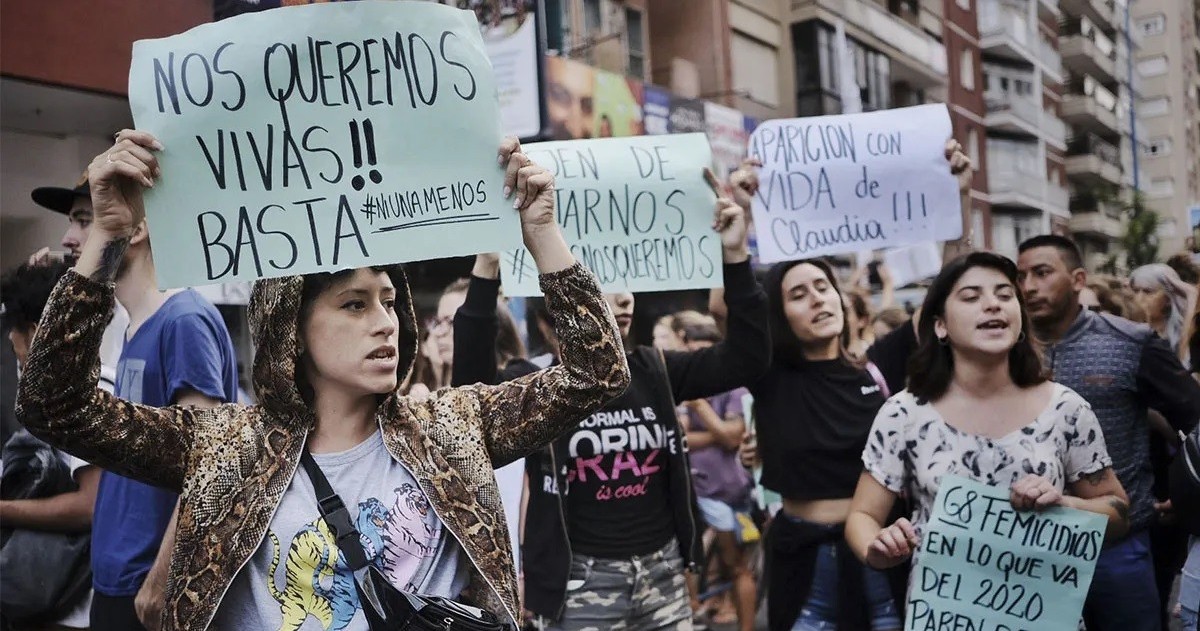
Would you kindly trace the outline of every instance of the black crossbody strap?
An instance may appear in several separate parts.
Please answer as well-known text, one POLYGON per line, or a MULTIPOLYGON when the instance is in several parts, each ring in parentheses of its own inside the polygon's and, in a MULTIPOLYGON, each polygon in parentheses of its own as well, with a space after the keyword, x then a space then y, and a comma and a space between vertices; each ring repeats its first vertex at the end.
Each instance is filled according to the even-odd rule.
POLYGON ((327 525, 333 532, 338 548, 346 559, 348 567, 355 572, 369 564, 361 544, 360 534, 355 527, 348 511, 341 498, 335 493, 327 479, 309 452, 305 450, 301 456, 301 463, 313 485, 318 501, 319 510, 327 525))

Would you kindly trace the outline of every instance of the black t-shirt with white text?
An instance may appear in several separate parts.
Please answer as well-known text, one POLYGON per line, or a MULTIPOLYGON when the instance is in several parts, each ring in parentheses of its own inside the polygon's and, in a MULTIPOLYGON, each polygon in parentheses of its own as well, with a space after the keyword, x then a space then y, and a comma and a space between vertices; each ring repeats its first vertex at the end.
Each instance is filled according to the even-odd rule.
POLYGON ((679 442, 678 426, 673 409, 658 410, 654 379, 648 375, 636 375, 627 391, 620 397, 585 419, 568 437, 567 482, 567 522, 572 551, 600 558, 627 558, 656 552, 675 536, 674 518, 669 495, 669 461, 679 442))

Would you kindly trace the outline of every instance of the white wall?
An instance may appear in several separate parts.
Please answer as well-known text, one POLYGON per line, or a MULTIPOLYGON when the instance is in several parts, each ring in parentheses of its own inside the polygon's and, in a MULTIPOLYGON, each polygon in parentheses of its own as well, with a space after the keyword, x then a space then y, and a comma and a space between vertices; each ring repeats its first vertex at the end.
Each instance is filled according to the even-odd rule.
POLYGON ((111 141, 108 137, 79 135, 59 136, 0 128, 0 198, 0 269, 10 269, 25 260, 32 251, 48 246, 57 249, 67 226, 66 217, 35 205, 29 193, 38 186, 55 186, 72 187, 93 157, 107 148, 111 141))

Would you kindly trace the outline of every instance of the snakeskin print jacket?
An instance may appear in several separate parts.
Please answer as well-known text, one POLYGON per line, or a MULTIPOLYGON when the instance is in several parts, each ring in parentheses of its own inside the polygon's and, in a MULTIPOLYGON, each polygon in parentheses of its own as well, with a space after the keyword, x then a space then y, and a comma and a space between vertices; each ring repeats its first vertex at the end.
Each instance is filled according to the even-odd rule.
MULTIPOLYGON (((303 279, 300 275, 256 282, 249 308, 256 353, 252 373, 259 406, 226 405, 212 409, 145 407, 116 398, 95 387, 100 366, 98 349, 114 299, 114 288, 69 271, 55 289, 44 312, 18 392, 18 414, 25 426, 42 440, 110 471, 181 493, 181 504, 163 614, 163 629, 207 629, 232 580, 257 549, 290 482, 315 419, 295 383, 299 351, 298 318, 303 279)), ((494 470, 548 444, 577 421, 625 390, 630 376, 616 325, 593 276, 579 265, 540 278, 562 345, 562 364, 511 382, 439 390, 424 401, 392 394, 379 404, 377 418, 387 450, 414 473, 433 508, 470 558, 469 583, 461 598, 505 618, 518 618, 517 578, 494 470)), ((417 351, 417 328, 406 276, 399 266, 390 269, 400 312, 400 381, 410 373, 417 351)))

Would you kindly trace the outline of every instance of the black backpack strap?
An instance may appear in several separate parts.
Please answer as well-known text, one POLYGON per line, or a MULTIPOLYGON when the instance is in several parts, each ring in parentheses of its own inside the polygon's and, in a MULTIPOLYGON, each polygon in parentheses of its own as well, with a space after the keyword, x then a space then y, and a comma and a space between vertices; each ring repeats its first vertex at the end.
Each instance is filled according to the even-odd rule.
POLYGON ((360 536, 343 501, 334 491, 318 465, 306 449, 301 456, 301 463, 312 483, 318 500, 319 510, 327 525, 333 532, 338 548, 346 559, 348 567, 355 572, 369 564, 361 544, 360 536))

